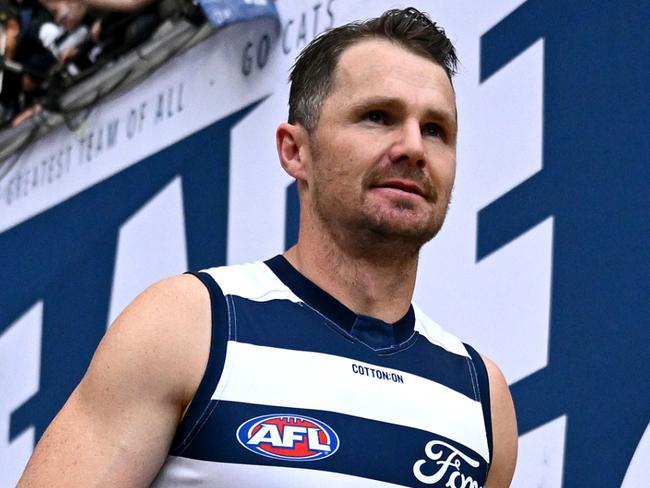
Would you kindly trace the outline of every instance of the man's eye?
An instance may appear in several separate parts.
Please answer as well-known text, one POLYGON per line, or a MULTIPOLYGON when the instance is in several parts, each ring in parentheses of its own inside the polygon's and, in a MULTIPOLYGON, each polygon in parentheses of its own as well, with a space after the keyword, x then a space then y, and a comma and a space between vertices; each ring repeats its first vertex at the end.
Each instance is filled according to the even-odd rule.
POLYGON ((437 124, 433 123, 429 123, 431 124, 427 124, 423 127, 423 131, 422 131, 425 136, 436 137, 442 137, 443 135, 443 131, 441 127, 437 124))
POLYGON ((373 110, 373 111, 368 112, 365 117, 367 121, 373 122, 371 123, 383 124, 387 123, 387 116, 385 112, 377 110, 373 110))

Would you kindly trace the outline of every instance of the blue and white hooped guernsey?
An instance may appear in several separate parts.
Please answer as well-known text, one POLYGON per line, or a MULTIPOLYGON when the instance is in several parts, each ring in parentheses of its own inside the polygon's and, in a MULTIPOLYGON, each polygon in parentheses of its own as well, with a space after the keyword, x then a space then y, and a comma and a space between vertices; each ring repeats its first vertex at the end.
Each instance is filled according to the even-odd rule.
POLYGON ((489 390, 485 365, 475 350, 441 328, 414 306, 394 325, 370 317, 358 316, 295 270, 281 255, 267 261, 209 269, 196 274, 210 292, 212 307, 212 338, 207 369, 197 392, 178 429, 168 457, 152 487, 338 487, 482 487, 486 479, 492 451, 489 390))

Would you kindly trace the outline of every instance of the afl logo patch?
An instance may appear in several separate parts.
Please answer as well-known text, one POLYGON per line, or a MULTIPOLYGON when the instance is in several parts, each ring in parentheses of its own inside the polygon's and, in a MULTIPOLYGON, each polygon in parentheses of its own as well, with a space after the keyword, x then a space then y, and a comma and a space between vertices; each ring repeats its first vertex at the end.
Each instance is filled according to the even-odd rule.
POLYGON ((335 431, 325 423, 313 418, 288 414, 271 414, 253 418, 240 425, 237 431, 237 438, 241 445, 252 452, 271 458, 293 461, 309 461, 323 459, 332 455, 336 452, 339 446, 339 439, 335 431))

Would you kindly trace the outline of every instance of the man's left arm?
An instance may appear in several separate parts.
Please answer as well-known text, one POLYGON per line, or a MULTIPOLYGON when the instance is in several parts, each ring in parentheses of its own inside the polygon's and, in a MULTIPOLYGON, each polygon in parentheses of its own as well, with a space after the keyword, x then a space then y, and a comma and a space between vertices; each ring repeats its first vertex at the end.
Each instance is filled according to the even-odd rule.
POLYGON ((492 460, 485 488, 508 488, 513 476, 516 463, 518 439, 517 427, 514 406, 508 385, 501 371, 490 359, 482 356, 488 372, 490 391, 491 414, 493 437, 493 451, 492 460))

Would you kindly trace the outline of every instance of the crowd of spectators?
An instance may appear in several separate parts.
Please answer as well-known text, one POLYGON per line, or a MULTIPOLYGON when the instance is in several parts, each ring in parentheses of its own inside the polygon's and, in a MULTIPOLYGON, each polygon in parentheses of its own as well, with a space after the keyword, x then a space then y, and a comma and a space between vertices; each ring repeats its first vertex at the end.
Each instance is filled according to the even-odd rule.
POLYGON ((118 57, 149 38, 161 23, 165 15, 165 9, 161 8, 162 0, 0 0, 0 54, 2 58, 0 69, 0 128, 16 126, 42 108, 56 110, 58 96, 73 84, 95 72, 107 62, 118 57))

